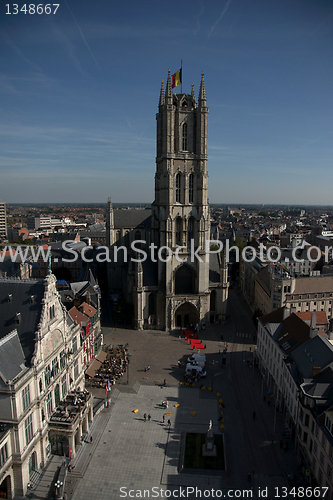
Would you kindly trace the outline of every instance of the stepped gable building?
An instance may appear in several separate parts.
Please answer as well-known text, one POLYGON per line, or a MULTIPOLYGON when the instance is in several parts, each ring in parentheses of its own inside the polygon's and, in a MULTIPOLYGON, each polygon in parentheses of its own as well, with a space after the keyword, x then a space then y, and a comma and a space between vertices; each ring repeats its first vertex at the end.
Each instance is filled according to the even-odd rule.
MULTIPOLYGON (((217 254, 209 254, 206 245, 210 238, 210 212, 208 200, 207 142, 208 136, 208 111, 203 73, 197 103, 192 83, 191 93, 172 93, 170 70, 165 90, 162 82, 158 104, 155 188, 155 198, 150 210, 136 210, 114 211, 110 199, 107 206, 107 243, 109 247, 124 245, 128 248, 134 240, 144 240, 135 247, 148 252, 149 258, 139 263, 119 261, 110 264, 108 270, 109 293, 121 290, 126 300, 133 301, 135 327, 141 329, 148 325, 167 330, 194 325, 201 321, 221 321, 225 318, 228 293, 227 263, 217 254), (151 244, 155 245, 155 253, 148 250, 151 244), (125 217, 127 221, 119 224, 120 217, 125 217)), ((128 254, 128 260, 141 252, 133 252, 128 254)))
POLYGON ((56 289, 56 278, 50 272, 44 280, 30 280, 0 279, 0 474, 0 497, 5 498, 21 497, 28 493, 29 485, 33 486, 53 454, 61 457, 75 455, 77 445, 81 444, 82 433, 88 432, 89 422, 93 417, 92 396, 84 390, 84 366, 82 362, 82 350, 80 338, 80 326, 75 324, 67 312, 56 289))

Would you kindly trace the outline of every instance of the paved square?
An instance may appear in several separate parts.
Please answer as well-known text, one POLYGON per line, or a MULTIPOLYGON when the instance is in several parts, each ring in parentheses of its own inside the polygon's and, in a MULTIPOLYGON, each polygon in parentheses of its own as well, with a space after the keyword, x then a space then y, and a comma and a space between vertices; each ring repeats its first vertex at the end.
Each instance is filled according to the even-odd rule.
MULTIPOLYGON (((210 418, 216 422, 219 413, 217 397, 204 398, 201 389, 186 387, 166 387, 141 385, 137 394, 119 393, 95 452, 93 453, 85 474, 78 484, 73 496, 73 500, 90 499, 96 497, 100 500, 109 499, 125 498, 125 490, 128 494, 129 489, 140 490, 149 490, 152 496, 152 488, 170 490, 174 488, 191 486, 203 489, 208 488, 220 489, 221 485, 221 477, 225 472, 218 475, 201 475, 196 472, 192 474, 178 473, 181 439, 182 432, 207 432, 210 418), (166 410, 161 407, 162 400, 167 400, 170 404, 166 410), (144 413, 151 415, 151 420, 145 422, 143 417, 144 413), (166 415, 164 425, 162 417, 165 412, 170 412, 171 416, 166 415), (166 424, 169 418, 171 422, 171 428, 166 424), (137 408, 139 413, 132 413, 137 408)), ((220 433, 219 427, 213 426, 214 433, 220 433)))

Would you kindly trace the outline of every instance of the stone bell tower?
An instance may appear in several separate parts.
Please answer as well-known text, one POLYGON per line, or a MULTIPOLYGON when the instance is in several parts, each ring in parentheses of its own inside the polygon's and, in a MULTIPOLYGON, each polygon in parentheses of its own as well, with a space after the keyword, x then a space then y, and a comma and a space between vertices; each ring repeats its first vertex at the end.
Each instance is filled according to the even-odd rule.
POLYGON ((155 189, 155 200, 152 205, 152 219, 153 241, 158 248, 167 247, 173 252, 159 250, 162 259, 158 259, 158 289, 156 304, 157 318, 162 328, 170 329, 195 324, 200 321, 206 321, 209 310, 209 256, 206 251, 206 243, 210 237, 210 215, 208 201, 207 144, 208 122, 208 112, 204 79, 202 73, 199 94, 197 103, 195 96, 193 83, 190 94, 172 92, 170 73, 169 70, 165 92, 162 81, 157 117, 157 139, 155 189))

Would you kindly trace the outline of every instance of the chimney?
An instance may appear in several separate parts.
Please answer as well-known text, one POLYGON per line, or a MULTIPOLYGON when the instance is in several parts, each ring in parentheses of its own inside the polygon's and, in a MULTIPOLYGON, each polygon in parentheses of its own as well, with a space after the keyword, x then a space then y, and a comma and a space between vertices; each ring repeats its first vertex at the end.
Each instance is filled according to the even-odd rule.
POLYGON ((312 371, 312 378, 313 378, 320 374, 321 370, 321 367, 319 366, 313 366, 312 371))
POLYGON ((290 312, 291 312, 289 307, 288 306, 284 306, 283 313, 283 320, 284 320, 290 316, 290 312))
POLYGON ((311 315, 310 331, 310 335, 309 335, 311 339, 315 337, 318 333, 318 330, 316 326, 317 322, 316 321, 317 316, 316 312, 312 312, 311 315))
POLYGON ((314 329, 316 328, 316 320, 317 316, 316 312, 312 312, 311 315, 311 328, 315 328, 314 329))

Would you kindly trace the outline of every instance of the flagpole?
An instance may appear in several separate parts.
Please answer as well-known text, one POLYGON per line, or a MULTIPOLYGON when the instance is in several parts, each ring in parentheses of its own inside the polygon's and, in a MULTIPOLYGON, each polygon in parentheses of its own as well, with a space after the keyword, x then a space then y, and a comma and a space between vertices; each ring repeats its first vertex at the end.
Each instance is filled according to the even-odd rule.
POLYGON ((181 95, 182 93, 182 82, 183 78, 182 69, 182 59, 181 62, 181 95))

